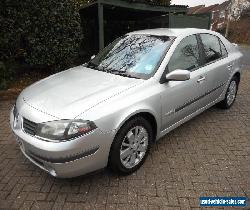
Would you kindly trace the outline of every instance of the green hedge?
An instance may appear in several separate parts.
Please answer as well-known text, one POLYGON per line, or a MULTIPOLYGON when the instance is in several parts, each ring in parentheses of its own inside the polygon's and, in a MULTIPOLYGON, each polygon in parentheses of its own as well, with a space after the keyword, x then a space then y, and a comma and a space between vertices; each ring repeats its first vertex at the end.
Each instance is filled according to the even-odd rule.
MULTIPOLYGON (((79 13, 78 11, 81 5, 87 2, 87 0, 76 1, 72 0, 21 0, 1 0, 0 7, 1 14, 0 19, 1 24, 0 47, 0 60, 1 64, 0 73, 1 77, 0 81, 2 84, 3 76, 1 75, 8 75, 4 77, 7 78, 9 75, 10 66, 15 66, 16 63, 24 63, 30 65, 44 65, 55 70, 61 70, 74 64, 74 63, 78 57, 79 46, 83 35, 81 31, 79 13), (9 65, 9 63, 13 63, 13 65, 9 65)), ((0 85, 3 89, 4 85, 0 85)))

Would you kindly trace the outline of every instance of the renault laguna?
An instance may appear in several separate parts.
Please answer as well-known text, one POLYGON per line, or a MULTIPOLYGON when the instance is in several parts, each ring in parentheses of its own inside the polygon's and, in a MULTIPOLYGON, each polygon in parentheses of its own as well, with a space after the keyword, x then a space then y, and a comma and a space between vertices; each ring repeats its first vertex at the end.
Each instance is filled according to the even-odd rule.
POLYGON ((214 105, 226 109, 230 108, 235 101, 240 80, 241 73, 240 62, 242 56, 236 44, 232 44, 228 40, 218 33, 202 29, 152 29, 129 33, 115 40, 87 63, 56 74, 37 82, 23 90, 17 99, 10 113, 10 124, 22 152, 30 161, 53 176, 62 178, 78 176, 104 168, 108 166, 116 172, 126 175, 134 172, 143 164, 153 143, 175 128, 214 105))

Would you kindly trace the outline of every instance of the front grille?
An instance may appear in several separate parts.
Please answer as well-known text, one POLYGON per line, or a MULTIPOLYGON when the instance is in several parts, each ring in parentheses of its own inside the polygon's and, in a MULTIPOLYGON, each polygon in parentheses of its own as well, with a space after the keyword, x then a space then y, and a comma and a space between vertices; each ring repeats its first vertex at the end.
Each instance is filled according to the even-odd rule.
POLYGON ((27 133, 31 135, 35 135, 37 126, 37 123, 35 123, 31 121, 24 118, 23 119, 23 130, 27 133))

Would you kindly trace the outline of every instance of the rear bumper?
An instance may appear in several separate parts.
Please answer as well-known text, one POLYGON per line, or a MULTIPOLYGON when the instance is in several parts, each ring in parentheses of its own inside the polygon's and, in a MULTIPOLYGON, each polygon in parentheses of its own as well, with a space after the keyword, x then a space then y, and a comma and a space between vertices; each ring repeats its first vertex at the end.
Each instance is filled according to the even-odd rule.
POLYGON ((11 128, 16 137, 17 141, 23 154, 33 163, 53 176, 63 178, 67 178, 79 176, 88 173, 104 168, 108 162, 109 151, 116 131, 104 132, 97 128, 92 132, 87 135, 78 138, 70 141, 62 142, 58 143, 54 142, 47 142, 39 139, 24 132, 22 128, 22 117, 20 116, 17 124, 16 121, 14 127, 14 121, 13 110, 11 110, 10 117, 10 122, 11 128))

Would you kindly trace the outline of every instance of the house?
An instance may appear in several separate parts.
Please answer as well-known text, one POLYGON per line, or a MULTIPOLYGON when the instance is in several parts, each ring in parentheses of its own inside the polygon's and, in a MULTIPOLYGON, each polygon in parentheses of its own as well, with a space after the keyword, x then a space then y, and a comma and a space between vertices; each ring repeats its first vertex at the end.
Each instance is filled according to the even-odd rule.
POLYGON ((211 30, 212 30, 216 31, 221 30, 226 27, 228 15, 228 10, 230 3, 230 1, 226 1, 221 4, 217 4, 206 7, 202 5, 195 7, 190 7, 188 13, 191 14, 201 14, 210 13, 211 15, 211 30))
POLYGON ((205 5, 197 5, 199 6, 191 7, 188 9, 188 14, 197 14, 197 12, 201 9, 205 7, 205 5))

